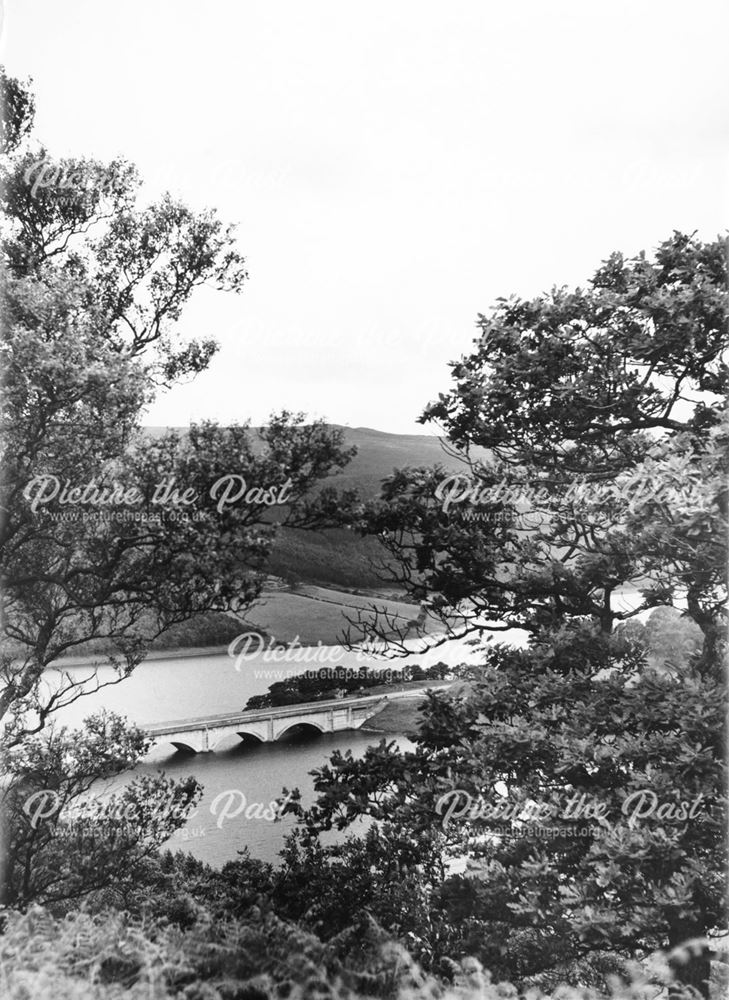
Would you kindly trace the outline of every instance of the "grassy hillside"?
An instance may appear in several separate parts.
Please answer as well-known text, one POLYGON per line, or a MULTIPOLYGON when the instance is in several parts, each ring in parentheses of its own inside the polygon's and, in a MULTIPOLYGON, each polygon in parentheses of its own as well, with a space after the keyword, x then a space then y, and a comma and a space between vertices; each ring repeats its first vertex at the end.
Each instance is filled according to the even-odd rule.
MULTIPOLYGON (((376 568, 388 555, 375 538, 361 538, 345 529, 314 532, 284 529, 279 534, 270 563, 270 572, 288 580, 347 588, 377 588, 384 583, 376 568)), ((463 465, 443 450, 440 438, 424 435, 396 435, 365 428, 342 428, 345 432, 346 443, 358 447, 358 453, 344 470, 327 480, 327 484, 342 490, 356 488, 367 498, 377 496, 382 480, 398 468, 440 464, 450 471, 462 471, 463 465)))
POLYGON ((381 481, 392 473, 395 469, 439 464, 449 471, 463 471, 463 464, 444 450, 441 438, 427 435, 397 435, 366 428, 344 428, 346 444, 357 446, 358 453, 341 473, 327 481, 338 488, 357 488, 367 497, 375 496, 379 491, 381 481))
POLYGON ((382 586, 382 581, 375 568, 388 555, 375 538, 362 538, 347 530, 341 529, 316 532, 284 528, 279 531, 269 563, 269 572, 292 583, 300 582, 356 589, 373 589, 382 586))
MULTIPOLYGON (((387 555, 375 538, 361 538, 346 530, 309 531, 282 529, 276 542, 269 566, 269 572, 290 582, 299 582, 354 589, 373 589, 383 586, 383 581, 375 568, 387 555)), ((357 446, 358 453, 344 471, 324 481, 340 490, 358 488, 365 499, 373 497, 379 492, 381 481, 398 468, 440 464, 449 471, 462 471, 462 464, 443 450, 440 438, 427 435, 397 435, 366 428, 351 428, 333 424, 344 431, 346 444, 357 446)), ((147 432, 154 435, 162 434, 166 428, 150 427, 147 432)), ((185 428, 177 428, 182 434, 185 428)))
POLYGON ((423 718, 421 710, 426 701, 425 697, 415 697, 406 699, 399 699, 388 702, 383 709, 369 719, 362 728, 369 732, 398 735, 402 734, 412 737, 417 735, 423 718))

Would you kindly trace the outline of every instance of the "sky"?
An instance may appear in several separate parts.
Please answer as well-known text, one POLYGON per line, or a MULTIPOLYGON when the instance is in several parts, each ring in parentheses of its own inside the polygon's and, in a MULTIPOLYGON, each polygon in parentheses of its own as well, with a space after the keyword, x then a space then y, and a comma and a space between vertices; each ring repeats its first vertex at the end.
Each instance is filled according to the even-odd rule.
POLYGON ((3 61, 11 74, 33 80, 37 103, 36 134, 54 155, 123 156, 139 165, 149 200, 168 189, 195 208, 215 207, 224 220, 234 222, 251 277, 240 297, 202 288, 189 305, 179 327, 184 334, 216 337, 222 348, 204 375, 159 397, 144 422, 179 426, 204 418, 262 421, 285 407, 337 423, 401 433, 437 433, 416 423, 425 405, 450 386, 449 362, 470 351, 477 319, 500 295, 536 295, 554 285, 582 285, 611 251, 649 251, 678 228, 709 239, 726 230, 729 218, 729 84, 725 50, 729 29, 729 6, 722 0, 630 0, 502 0, 370 0, 369 4, 327 0, 124 0, 1 0, 3 61))

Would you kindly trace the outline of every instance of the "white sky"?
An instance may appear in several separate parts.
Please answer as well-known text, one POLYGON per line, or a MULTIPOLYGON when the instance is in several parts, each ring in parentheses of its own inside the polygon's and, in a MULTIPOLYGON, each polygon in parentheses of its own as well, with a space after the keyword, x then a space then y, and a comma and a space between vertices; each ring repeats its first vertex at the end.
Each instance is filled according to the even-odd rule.
POLYGON ((729 6, 722 0, 608 0, 502 0, 393 0, 362 3, 322 0, 4 0, 4 60, 10 73, 35 80, 38 137, 57 155, 124 156, 137 163, 153 194, 167 188, 196 207, 216 206, 224 219, 239 223, 239 247, 246 256, 251 279, 241 297, 201 291, 182 320, 186 332, 216 336, 223 346, 209 371, 189 386, 177 388, 155 405, 146 422, 179 425, 200 417, 262 420, 284 406, 337 422, 404 433, 423 430, 414 422, 426 403, 449 386, 448 362, 470 349, 476 316, 502 294, 535 294, 553 285, 582 283, 610 251, 650 249, 677 228, 713 238, 729 221, 729 93, 726 52, 729 6))

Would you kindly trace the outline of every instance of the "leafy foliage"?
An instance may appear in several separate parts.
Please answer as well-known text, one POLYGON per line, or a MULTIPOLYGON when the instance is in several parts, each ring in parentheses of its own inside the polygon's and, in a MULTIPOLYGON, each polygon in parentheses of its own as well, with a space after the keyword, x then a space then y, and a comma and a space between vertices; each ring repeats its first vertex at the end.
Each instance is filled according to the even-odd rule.
POLYGON ((70 731, 53 727, 13 748, 4 762, 6 778, 0 799, 3 849, 2 864, 2 903, 22 909, 37 900, 64 907, 111 883, 125 885, 139 877, 145 859, 154 853, 184 822, 203 790, 194 778, 177 781, 161 777, 139 776, 118 792, 109 795, 104 783, 138 763, 149 747, 148 737, 115 715, 103 714, 88 718, 82 730, 70 731))
POLYGON ((158 391, 204 370, 217 348, 208 338, 181 342, 175 324, 201 284, 237 294, 248 276, 233 233, 211 210, 196 211, 166 195, 152 205, 139 205, 139 178, 130 163, 71 158, 57 161, 32 138, 33 98, 21 84, 2 74, 3 146, 0 156, 0 202, 3 210, 0 282, 2 385, 0 401, 0 717, 1 779, 4 833, 1 845, 5 903, 25 907, 35 900, 59 904, 95 891, 108 880, 132 879, 139 864, 181 823, 199 791, 195 782, 171 782, 164 778, 135 783, 123 793, 137 809, 133 823, 111 822, 91 831, 64 828, 59 862, 60 819, 33 827, 24 811, 28 795, 53 793, 68 805, 100 781, 136 764, 146 748, 142 735, 119 719, 92 719, 73 735, 51 725, 58 712, 101 685, 93 666, 111 660, 114 684, 128 676, 152 644, 171 629, 209 613, 245 609, 258 595, 278 522, 268 515, 270 497, 288 491, 283 521, 305 527, 326 523, 333 492, 310 501, 313 486, 352 457, 338 432, 285 410, 254 436, 246 425, 222 428, 205 421, 188 432, 152 438, 140 427, 144 410, 158 391), (230 475, 245 479, 253 495, 251 502, 222 504, 213 484, 230 475), (56 665, 62 656, 92 646, 97 658, 86 678, 56 665), (168 491, 162 511, 155 500, 160 484, 168 491), (186 509, 189 495, 198 499, 193 519, 186 509), (37 492, 55 486, 39 507, 37 492), (168 799, 174 808, 154 814, 168 799))
MULTIPOLYGON (((269 914, 253 910, 243 922, 214 922, 204 919, 185 931, 161 921, 139 921, 117 913, 92 916, 78 912, 60 922, 38 907, 22 917, 12 916, 0 942, 0 985, 7 1000, 173 1000, 273 1000, 284 996, 294 1000, 323 995, 343 1000, 372 997, 400 1000, 496 1000, 517 995, 513 985, 494 982, 477 961, 453 963, 453 983, 447 986, 424 974, 402 949, 381 932, 372 921, 363 921, 338 938, 326 944, 269 914)), ((589 989, 530 994, 533 1000, 549 1000, 550 995, 567 1000, 647 1000, 655 994, 656 984, 673 981, 665 959, 655 958, 650 977, 634 966, 623 980, 615 979, 608 994, 589 989)))
MULTIPOLYGON (((340 754, 317 773, 318 802, 300 815, 301 885, 329 864, 338 873, 344 849, 320 846, 320 834, 366 820, 379 830, 347 846, 355 882, 366 853, 404 886, 414 869, 422 883, 418 905, 408 903, 417 957, 476 954, 488 967, 521 983, 604 981, 605 964, 723 932, 726 856, 725 681, 722 666, 726 621, 727 452, 725 334, 727 311, 725 246, 675 234, 650 259, 611 256, 584 291, 559 289, 531 301, 500 300, 489 317, 479 317, 481 334, 472 354, 453 365, 455 387, 426 410, 423 419, 438 419, 462 457, 467 491, 445 492, 443 467, 398 470, 384 485, 381 498, 366 507, 359 527, 379 537, 398 565, 395 580, 452 634, 483 634, 518 626, 530 636, 525 650, 484 646, 483 667, 469 670, 461 697, 431 696, 415 752, 402 754, 385 742, 359 760, 340 754), (553 811, 549 824, 529 824, 520 811, 507 819, 466 811, 458 824, 443 827, 444 804, 452 795, 553 811), (598 810, 596 822, 562 814, 571 799, 598 810), (640 801, 653 808, 633 824, 628 806, 640 801), (486 448, 493 460, 473 458, 473 448, 486 448), (656 610, 649 626, 641 627, 637 617, 656 610), (669 670, 666 646, 678 643, 669 670), (644 640, 656 653, 650 666, 644 640)), ((385 885, 361 883, 362 901, 390 930, 399 929, 385 885)), ((711 949, 704 943, 679 975, 706 996, 711 949)), ((380 620, 371 631, 385 641, 394 623, 380 620)), ((340 918, 330 901, 330 932, 340 918)))
MULTIPOLYGON (((727 527, 727 433, 725 408, 726 250, 723 240, 705 244, 677 233, 658 248, 654 260, 613 255, 597 272, 586 290, 558 290, 530 301, 500 300, 489 317, 479 317, 481 333, 472 354, 453 364, 454 388, 426 410, 422 420, 438 420, 462 458, 462 476, 470 488, 449 506, 442 492, 447 470, 439 466, 400 470, 385 483, 380 500, 368 506, 359 527, 379 538, 399 565, 393 578, 452 632, 519 627, 533 634, 583 616, 597 619, 605 630, 655 607, 684 604, 705 635, 709 658, 725 627, 726 562, 723 543, 727 527), (474 456, 476 448, 489 449, 490 462, 474 456), (624 599, 637 591, 639 600, 624 599)), ((384 637, 390 621, 372 630, 384 637)))
POLYGON ((284 521, 306 527, 324 523, 332 494, 306 502, 315 484, 352 457, 338 432, 289 412, 274 415, 266 428, 253 435, 247 426, 220 428, 208 421, 186 433, 152 438, 141 430, 142 411, 159 389, 204 370, 216 347, 209 341, 178 342, 174 327, 194 291, 203 284, 238 293, 247 275, 232 232, 210 211, 196 212, 166 196, 151 206, 138 206, 139 180, 129 163, 82 160, 56 162, 31 140, 32 100, 17 83, 3 76, 11 141, 0 160, 4 235, 0 298, 3 310, 0 487, 0 572, 3 582, 0 627, 9 647, 0 653, 0 711, 8 746, 41 729, 52 713, 84 693, 66 672, 49 694, 41 685, 43 670, 57 658, 94 641, 111 652, 119 681, 141 660, 148 645, 172 627, 210 612, 246 608, 260 592, 262 573, 278 527, 265 502, 217 504, 210 488, 224 475, 242 476, 259 493, 288 489, 284 521), (64 505, 64 490, 79 492, 89 483, 99 492, 135 491, 134 506, 109 501, 102 510, 91 498, 64 505), (63 489, 36 508, 28 486, 48 475, 63 489), (179 493, 160 508, 154 499, 161 483, 179 493), (193 519, 179 494, 200 497, 193 519))
POLYGON ((402 753, 384 742, 359 759, 339 754, 316 774, 317 805, 301 810, 300 852, 288 860, 297 877, 299 916, 325 911, 329 934, 342 925, 341 901, 350 897, 374 913, 388 931, 407 934, 418 957, 472 954, 497 973, 523 982, 556 970, 570 981, 579 959, 605 950, 629 957, 722 929, 726 856, 722 833, 726 820, 722 725, 726 691, 722 682, 693 673, 678 676, 650 670, 636 644, 582 630, 524 652, 497 646, 486 655, 486 667, 466 698, 431 694, 415 752, 402 753), (344 829, 364 817, 378 825, 364 840, 322 848, 318 834, 331 828, 344 829), (395 919, 388 895, 396 893, 406 916, 395 919), (419 906, 408 899, 409 874, 417 879, 419 906), (449 874, 449 866, 457 859, 469 859, 465 873, 449 874), (360 864, 373 873, 367 886, 356 882, 360 864), (342 877, 341 891, 327 895, 324 883, 342 877))

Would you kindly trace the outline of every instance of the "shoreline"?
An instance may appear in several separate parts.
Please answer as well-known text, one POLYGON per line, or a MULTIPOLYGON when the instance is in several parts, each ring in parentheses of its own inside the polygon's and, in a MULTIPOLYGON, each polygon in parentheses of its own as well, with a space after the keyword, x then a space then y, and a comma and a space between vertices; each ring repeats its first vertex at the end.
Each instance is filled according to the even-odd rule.
MULTIPOLYGON (((181 647, 159 650, 153 650, 140 662, 139 666, 147 662, 161 661, 177 658, 188 658, 200 656, 219 656, 228 655, 229 643, 222 645, 199 647, 181 647)), ((63 657, 48 664, 44 669, 55 670, 92 665, 103 666, 108 664, 110 653, 100 652, 95 654, 86 654, 75 656, 63 657)), ((300 641, 296 647, 283 644, 274 648, 278 649, 295 648, 308 649, 312 648, 333 649, 341 649, 343 653, 348 652, 345 647, 340 644, 305 643, 300 641)), ((392 661, 386 657, 379 657, 375 654, 371 654, 373 659, 384 663, 392 661)), ((414 651, 412 655, 424 655, 414 651)), ((312 666, 317 666, 315 661, 312 666)))
MULTIPOLYGON (((140 662, 139 666, 146 662, 179 658, 187 658, 199 656, 208 656, 227 655, 228 644, 204 647, 184 647, 152 651, 140 662)), ((45 669, 50 670, 62 670, 67 668, 91 665, 103 666, 108 665, 109 653, 100 652, 95 654, 86 654, 75 657, 64 657, 49 664, 45 669)))

